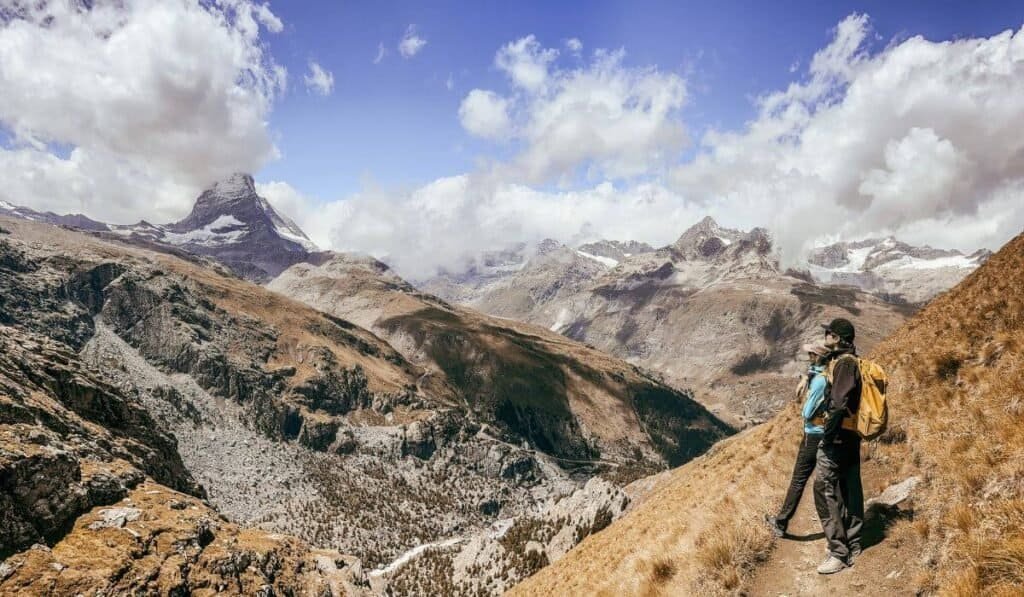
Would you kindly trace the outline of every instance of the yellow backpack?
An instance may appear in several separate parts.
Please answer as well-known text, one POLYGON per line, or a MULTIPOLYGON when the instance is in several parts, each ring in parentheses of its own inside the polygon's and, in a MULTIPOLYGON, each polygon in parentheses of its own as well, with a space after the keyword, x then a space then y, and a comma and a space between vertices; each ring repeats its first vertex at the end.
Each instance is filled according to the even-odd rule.
MULTIPOLYGON (((883 368, 873 361, 855 356, 848 355, 857 359, 861 383, 861 392, 858 410, 850 416, 845 417, 841 424, 842 428, 852 431, 856 431, 862 438, 870 440, 875 438, 885 431, 888 419, 888 410, 885 393, 888 385, 888 378, 883 368)), ((827 369, 827 378, 831 386, 833 372, 836 362, 845 355, 832 360, 827 369)))

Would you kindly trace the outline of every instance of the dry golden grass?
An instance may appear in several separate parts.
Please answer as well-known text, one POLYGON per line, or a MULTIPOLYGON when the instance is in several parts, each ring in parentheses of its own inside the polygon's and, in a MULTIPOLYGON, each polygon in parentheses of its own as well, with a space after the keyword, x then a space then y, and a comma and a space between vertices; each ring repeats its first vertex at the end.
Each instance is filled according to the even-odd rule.
POLYGON ((906 423, 908 442, 902 450, 887 448, 916 465, 929 483, 918 500, 919 533, 927 539, 933 562, 922 578, 928 579, 919 589, 949 595, 1024 594, 1024 450, 1024 410, 1019 399, 1024 393, 1024 366, 1019 339, 1024 318, 1024 237, 1016 238, 954 290, 936 299, 905 327, 875 350, 875 357, 889 368, 890 376, 903 382, 893 397, 906 423))
POLYGON ((772 442, 769 438, 796 424, 794 407, 782 417, 718 443, 709 453, 675 470, 635 509, 603 531, 589 537, 562 559, 512 590, 511 595, 712 595, 732 592, 747 580, 757 564, 768 555, 772 544, 766 527, 757 518, 781 500, 798 442, 772 442))
MULTIPOLYGON (((869 355, 890 373, 891 428, 882 439, 865 445, 862 470, 866 496, 873 496, 890 484, 917 474, 922 480, 913 497, 914 520, 901 521, 887 531, 886 547, 895 549, 909 592, 955 596, 1024 596, 1024 340, 1024 234, 1013 240, 956 288, 937 298, 869 355)), ((756 517, 778 504, 795 453, 797 419, 790 408, 767 423, 717 445, 709 454, 678 469, 634 511, 513 590, 513 595, 588 594, 731 594, 749 589, 751 574, 771 545, 756 517), (655 574, 656 569, 676 571, 672 574, 655 574)), ((858 582, 875 587, 892 567, 858 567, 858 582)), ((789 570, 765 570, 772 574, 788 574, 789 570)))
POLYGON ((695 587, 702 593, 717 593, 734 591, 740 587, 743 579, 761 562, 765 560, 772 547, 772 538, 766 525, 762 524, 757 513, 749 510, 738 513, 731 510, 736 506, 727 498, 718 503, 715 516, 708 528, 696 540, 694 557, 700 567, 695 587))

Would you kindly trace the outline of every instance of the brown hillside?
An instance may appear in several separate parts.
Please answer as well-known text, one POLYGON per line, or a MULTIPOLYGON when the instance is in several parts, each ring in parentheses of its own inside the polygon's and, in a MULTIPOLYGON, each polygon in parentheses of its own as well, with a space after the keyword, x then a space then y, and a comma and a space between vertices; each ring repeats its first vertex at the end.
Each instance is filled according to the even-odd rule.
MULTIPOLYGON (((708 454, 680 468, 629 515, 585 541, 564 558, 512 590, 513 595, 594 594, 676 595, 681 594, 859 594, 1024 595, 1024 376, 1021 333, 1024 320, 1024 235, 1017 237, 957 287, 936 299, 869 354, 888 370, 891 380, 891 427, 879 441, 865 444, 862 460, 866 499, 892 484, 916 476, 922 480, 908 500, 895 509, 869 509, 867 547, 854 568, 831 577, 817 577, 812 569, 825 550, 819 534, 773 543, 759 520, 764 513, 778 506, 787 482, 800 431, 794 406, 767 423, 721 443, 708 454)), ((816 523, 808 519, 809 489, 794 527, 811 531, 816 523)))
POLYGON ((534 447, 565 462, 601 459, 627 464, 622 469, 633 469, 625 478, 641 476, 665 465, 675 466, 696 456, 731 430, 688 395, 660 383, 635 366, 539 326, 491 316, 451 304, 417 290, 372 258, 339 255, 321 265, 299 264, 288 269, 266 287, 327 313, 354 323, 391 343, 407 360, 446 381, 474 414, 506 435, 506 440, 518 444, 525 440, 534 447))

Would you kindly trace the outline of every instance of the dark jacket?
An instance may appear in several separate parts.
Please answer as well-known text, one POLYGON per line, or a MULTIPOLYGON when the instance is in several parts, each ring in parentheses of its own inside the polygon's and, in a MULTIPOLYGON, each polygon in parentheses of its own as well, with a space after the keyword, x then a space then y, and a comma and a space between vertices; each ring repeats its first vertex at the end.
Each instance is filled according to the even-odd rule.
POLYGON ((823 438, 823 442, 833 443, 840 430, 843 419, 858 410, 861 391, 861 384, 858 361, 854 358, 840 358, 847 354, 856 356, 856 350, 855 346, 851 346, 836 349, 828 356, 829 360, 840 359, 834 366, 831 380, 832 386, 828 395, 827 414, 823 438))

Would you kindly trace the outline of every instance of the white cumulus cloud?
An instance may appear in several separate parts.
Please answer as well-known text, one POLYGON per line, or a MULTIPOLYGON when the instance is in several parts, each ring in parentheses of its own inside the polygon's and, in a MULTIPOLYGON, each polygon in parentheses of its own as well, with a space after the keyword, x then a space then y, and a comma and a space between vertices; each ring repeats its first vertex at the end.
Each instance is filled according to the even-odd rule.
MULTIPOLYGON (((511 90, 501 94, 474 89, 459 108, 464 128, 474 134, 497 130, 520 145, 505 164, 464 175, 443 178, 410 192, 365 192, 327 205, 338 221, 326 244, 386 257, 401 274, 414 279, 430 276, 437 267, 459 270, 481 252, 549 237, 571 244, 601 238, 644 240, 658 246, 670 242, 705 214, 733 227, 765 226, 773 231, 789 264, 816 242, 894 233, 910 243, 974 250, 981 247, 997 248, 1024 228, 1024 105, 1024 30, 1008 31, 986 38, 929 41, 916 36, 871 52, 866 45, 873 36, 866 16, 852 15, 837 25, 832 42, 819 51, 791 85, 756 97, 756 116, 738 130, 710 129, 700 137, 696 157, 683 160, 676 151, 685 141, 685 128, 677 112, 686 98, 684 80, 654 68, 626 68, 621 52, 599 52, 592 62, 567 71, 544 57, 541 71, 517 68, 515 60, 506 61, 511 90), (541 190, 528 184, 582 165, 598 176, 577 190, 541 190), (640 179, 608 180, 635 171, 650 175, 640 179), (502 123, 502 127, 484 127, 481 123, 502 123)), ((526 37, 499 50, 541 58, 545 50, 526 37)))
POLYGON ((323 96, 327 96, 332 93, 334 86, 334 81, 333 74, 329 71, 324 70, 318 63, 311 61, 309 64, 310 72, 304 75, 304 81, 307 89, 323 96))
POLYGON ((532 34, 506 45, 497 52, 495 59, 495 65, 506 73, 516 85, 530 92, 538 92, 543 88, 548 78, 550 65, 558 56, 557 49, 544 49, 532 34))
POLYGON ((459 116, 461 124, 468 132, 479 137, 496 139, 504 137, 510 131, 510 121, 508 113, 508 100, 491 91, 474 89, 464 98, 459 108, 459 116))
POLYGON ((416 34, 416 25, 409 25, 406 30, 398 45, 398 50, 402 57, 407 59, 411 58, 420 52, 427 44, 427 40, 416 34))
POLYGON ((729 206, 746 225, 767 225, 776 231, 788 259, 793 259, 822 235, 845 238, 894 233, 909 240, 970 250, 982 246, 998 247, 1024 226, 1024 137, 1018 133, 1024 129, 1024 31, 1007 31, 991 37, 934 42, 918 36, 895 43, 872 55, 865 47, 871 27, 864 15, 852 15, 838 24, 833 41, 814 56, 805 79, 758 99, 759 115, 741 131, 708 131, 701 140, 697 159, 677 166, 671 178, 675 190, 705 207, 729 206), (976 225, 981 217, 994 218, 1000 225, 976 225))
POLYGON ((197 189, 236 170, 254 171, 277 153, 266 128, 266 119, 275 97, 284 90, 287 72, 265 53, 260 31, 280 31, 283 25, 267 6, 238 0, 211 3, 132 0, 123 2, 0 4, 7 16, 0 24, 0 123, 14 134, 14 144, 0 150, 0 172, 5 172, 1 198, 9 202, 58 211, 82 211, 91 216, 119 222, 144 217, 163 218, 181 215, 197 189), (62 155, 48 150, 56 145, 71 149, 62 155))
POLYGON ((652 67, 629 67, 624 64, 625 51, 596 50, 590 63, 578 68, 564 69, 556 65, 558 50, 543 48, 532 34, 505 45, 496 54, 495 65, 509 77, 510 87, 506 95, 474 88, 464 99, 459 111, 461 124, 470 133, 480 137, 515 139, 519 151, 515 157, 499 167, 504 180, 536 184, 552 180, 567 181, 582 173, 590 180, 614 179, 650 174, 674 163, 688 139, 679 112, 686 100, 686 84, 681 76, 652 67))

